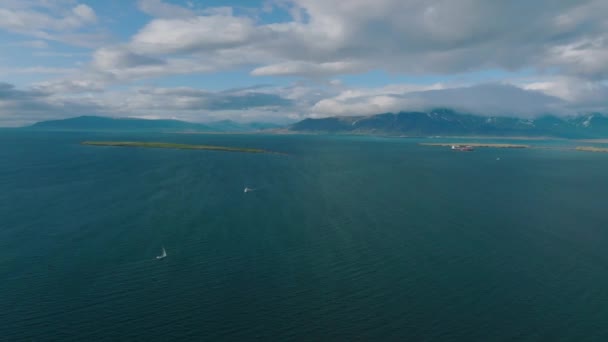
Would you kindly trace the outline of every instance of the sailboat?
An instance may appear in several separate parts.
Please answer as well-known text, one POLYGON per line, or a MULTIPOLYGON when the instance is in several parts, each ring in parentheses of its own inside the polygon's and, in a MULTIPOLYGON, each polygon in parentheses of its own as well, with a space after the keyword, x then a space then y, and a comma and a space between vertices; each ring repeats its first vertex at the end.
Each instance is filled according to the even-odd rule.
POLYGON ((253 189, 246 187, 245 186, 244 193, 246 193, 252 191, 253 189))
POLYGON ((162 254, 157 256, 156 255, 156 259, 162 259, 166 257, 167 256, 166 251, 164 247, 162 247, 162 254))

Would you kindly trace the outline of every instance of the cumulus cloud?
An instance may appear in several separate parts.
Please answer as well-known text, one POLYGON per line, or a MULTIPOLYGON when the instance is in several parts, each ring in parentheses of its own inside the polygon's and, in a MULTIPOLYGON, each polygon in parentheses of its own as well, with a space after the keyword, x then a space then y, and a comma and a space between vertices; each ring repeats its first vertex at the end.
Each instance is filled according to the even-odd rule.
POLYGON ((220 92, 211 92, 198 89, 188 88, 159 88, 145 89, 145 88, 138 91, 130 97, 129 103, 125 103, 126 107, 132 105, 139 106, 143 104, 148 107, 161 107, 165 110, 206 110, 210 111, 223 110, 244 110, 263 107, 266 108, 277 108, 290 106, 292 101, 275 94, 256 91, 252 89, 220 92))
POLYGON ((168 117, 199 122, 224 119, 247 121, 268 120, 278 122, 285 122, 310 117, 369 115, 388 112, 431 110, 440 106, 478 115, 499 116, 533 117, 545 114, 569 115, 607 105, 608 87, 594 88, 593 92, 576 92, 577 96, 584 93, 584 97, 575 97, 570 101, 540 91, 551 92, 549 84, 558 84, 556 80, 539 83, 529 83, 524 86, 497 83, 468 86, 446 86, 440 83, 428 85, 399 84, 376 88, 355 88, 332 82, 324 86, 312 83, 296 84, 284 87, 258 86, 220 91, 210 91, 193 88, 139 87, 124 91, 106 90, 100 84, 71 82, 61 83, 42 83, 27 90, 20 90, 8 84, 0 84, 0 124, 11 122, 29 123, 53 117, 64 117, 89 114, 154 118, 168 117), (71 96, 79 92, 84 96, 71 96))
MULTIPOLYGON (((530 116, 549 112, 559 114, 608 110, 608 44, 608 2, 601 0, 567 1, 541 0, 523 3, 519 1, 490 2, 483 0, 348 0, 268 0, 258 12, 278 11, 288 15, 288 20, 262 21, 256 15, 230 7, 179 6, 174 2, 158 0, 138 0, 137 7, 151 17, 133 35, 116 43, 97 46, 90 59, 77 73, 35 84, 29 91, 46 93, 37 103, 55 103, 80 96, 99 111, 119 114, 160 115, 165 111, 195 120, 220 115, 244 118, 253 115, 299 118, 309 116, 376 114, 380 112, 446 107, 479 114, 530 116), (129 88, 134 82, 143 83, 147 79, 161 79, 169 75, 210 73, 235 69, 244 70, 254 77, 292 77, 305 81, 286 86, 243 91, 215 92, 189 88, 129 88), (483 84, 469 83, 379 86, 375 88, 350 86, 337 80, 342 76, 365 73, 372 70, 382 70, 389 74, 442 76, 496 70, 508 74, 524 71, 530 79, 504 79, 501 83, 483 84), (111 90, 115 84, 128 85, 123 94, 111 90)), ((32 37, 22 44, 43 48, 48 40, 68 41, 77 44, 99 45, 100 37, 86 29, 103 22, 91 7, 69 0, 37 2, 33 0, 4 0, 0 6, 0 29, 32 37)), ((27 72, 61 72, 58 68, 30 66, 27 72)))
POLYGON ((144 117, 171 117, 184 120, 203 122, 212 120, 227 119, 252 121, 264 118, 274 121, 285 122, 284 114, 295 108, 295 101, 281 95, 274 88, 254 87, 221 91, 207 91, 188 87, 174 88, 144 87, 132 89, 128 91, 104 91, 95 84, 66 82, 64 83, 41 83, 30 89, 18 89, 9 83, 0 83, 0 126, 9 126, 22 125, 52 118, 60 118, 83 115, 98 115, 144 117), (66 94, 72 94, 85 91, 88 95, 74 97, 66 94))
POLYGON ((87 98, 80 98, 72 99, 68 98, 56 97, 52 94, 39 89, 21 90, 8 83, 0 83, 0 126, 20 126, 38 121, 62 117, 67 117, 86 114, 103 114, 104 110, 101 106, 87 98))
POLYGON ((252 75, 309 75, 354 73, 376 68, 411 73, 449 73, 491 68, 515 69, 529 67, 543 68, 550 65, 586 75, 600 75, 608 69, 604 61, 607 19, 596 14, 608 11, 608 4, 602 1, 571 2, 542 0, 527 4, 524 11, 517 2, 490 3, 480 0, 458 0, 412 1, 390 0, 354 0, 346 2, 321 0, 294 0, 286 2, 294 21, 279 23, 262 24, 244 16, 236 16, 228 9, 220 11, 204 11, 198 16, 188 9, 154 0, 140 1, 140 6, 170 6, 169 15, 152 20, 131 39, 130 48, 139 53, 153 54, 211 54, 232 49, 250 53, 254 50, 259 59, 254 62, 260 66, 252 71, 252 75), (175 11, 184 15, 171 15, 175 11))
POLYGON ((425 85, 415 85, 402 84, 398 85, 392 85, 376 88, 350 88, 344 89, 333 96, 328 96, 320 100, 313 105, 311 109, 312 115, 316 117, 333 116, 369 115, 387 112, 396 112, 401 110, 412 109, 412 103, 408 103, 404 98, 406 94, 435 89, 442 89, 443 85, 439 84, 425 85))
POLYGON ((10 100, 21 99, 38 98, 46 95, 43 92, 35 91, 28 91, 20 90, 16 89, 14 85, 4 82, 0 82, 0 100, 6 101, 10 100))
POLYGON ((55 81, 49 81, 39 82, 33 85, 33 89, 52 94, 76 94, 81 93, 102 92, 105 88, 105 83, 88 79, 82 79, 75 77, 71 79, 63 79, 55 81))
POLYGON ((48 48, 48 44, 46 41, 40 40, 29 40, 31 41, 26 41, 20 42, 15 45, 17 45, 30 48, 39 49, 44 49, 48 48))
POLYGON ((121 93, 110 92, 98 97, 115 113, 125 116, 148 117, 167 117, 168 113, 174 118, 184 120, 200 122, 228 119, 240 121, 249 121, 268 120, 278 122, 286 122, 286 113, 292 113, 297 106, 296 101, 283 96, 277 89, 264 87, 252 87, 220 91, 207 91, 199 89, 184 87, 174 88, 144 87, 121 93))
POLYGON ((608 84, 587 79, 581 78, 562 76, 555 76, 528 82, 524 82, 521 86, 525 89, 539 91, 564 100, 564 105, 565 109, 571 112, 606 112, 608 108, 608 84))
POLYGON ((78 26, 89 23, 93 23, 97 22, 97 17, 95 13, 92 8, 88 6, 83 4, 78 4, 80 5, 75 6, 72 10, 74 17, 68 17, 73 20, 75 25, 78 26))
POLYGON ((161 0, 139 0, 137 4, 139 9, 143 12, 154 17, 165 18, 183 18, 192 17, 196 14, 192 11, 183 7, 164 2, 161 0))
POLYGON ((97 14, 90 6, 83 4, 74 4, 70 1, 59 1, 51 3, 30 1, 17 2, 13 1, 0 2, 0 29, 15 33, 37 38, 36 47, 42 46, 45 40, 59 41, 64 43, 83 46, 97 46, 93 43, 106 39, 106 34, 91 32, 79 33, 78 30, 90 28, 98 22, 97 14))
POLYGON ((42 12, 31 10, 22 10, 0 9, 0 27, 13 31, 19 32, 30 33, 34 34, 40 30, 45 30, 62 31, 77 28, 87 24, 95 23, 97 19, 93 10, 87 5, 80 4, 72 8, 71 11, 60 17, 54 17, 42 12))
POLYGON ((591 39, 585 39, 569 44, 553 47, 550 54, 547 59, 548 64, 558 67, 566 74, 592 79, 601 80, 605 79, 608 75, 608 68, 606 64, 608 60, 608 36, 591 39))
MULTIPOLYGON (((495 69, 511 71, 524 69, 539 72, 556 72, 601 81, 608 75, 608 50, 605 43, 608 39, 608 20, 598 13, 608 12, 608 3, 600 0, 591 0, 580 2, 542 0, 525 5, 525 11, 515 2, 490 3, 480 0, 452 0, 416 1, 388 0, 354 0, 346 2, 321 0, 287 0, 268 2, 266 11, 287 9, 293 18, 290 22, 264 23, 246 15, 235 15, 231 7, 192 9, 159 0, 139 0, 138 7, 154 17, 124 44, 104 47, 93 53, 91 78, 103 78, 108 82, 121 82, 186 73, 207 73, 249 66, 251 76, 293 76, 309 78, 332 77, 336 75, 355 74, 378 69, 396 73, 445 75, 480 70, 495 69)), ((82 10, 79 17, 92 19, 82 10)), ((387 103, 395 102, 386 98, 387 103)))
POLYGON ((0 75, 21 74, 55 74, 66 75, 77 71, 77 69, 73 68, 50 67, 40 66, 33 66, 35 67, 13 68, 0 68, 0 75))
POLYGON ((249 40, 254 28, 252 21, 246 18, 239 18, 231 16, 216 15, 183 19, 157 19, 148 24, 133 37, 132 46, 137 51, 154 54, 159 54, 186 52, 209 49, 211 50, 245 45, 249 40))
POLYGON ((359 64, 354 62, 340 61, 338 62, 314 63, 302 61, 294 61, 270 65, 254 69, 251 74, 255 76, 273 76, 294 75, 310 77, 331 75, 347 73, 358 73, 361 69, 359 64))
POLYGON ((526 90, 512 85, 502 84, 483 84, 470 87, 454 88, 412 93, 404 96, 406 100, 420 101, 421 108, 426 109, 434 107, 446 107, 481 115, 529 117, 550 114, 563 114, 564 100, 532 90, 526 90))
POLYGON ((138 54, 122 49, 103 48, 96 51, 93 56, 93 65, 98 68, 102 69, 123 68, 164 64, 164 61, 159 59, 138 54))
POLYGON ((399 92, 399 86, 393 89, 373 90, 345 91, 334 97, 321 100, 313 106, 312 111, 315 116, 354 115, 367 115, 388 112, 411 111, 425 111, 437 108, 449 108, 477 115, 498 116, 530 117, 548 114, 565 114, 565 104, 563 100, 532 89, 528 90, 510 84, 484 84, 478 85, 446 88, 438 84, 423 90, 415 90, 414 86, 399 92))

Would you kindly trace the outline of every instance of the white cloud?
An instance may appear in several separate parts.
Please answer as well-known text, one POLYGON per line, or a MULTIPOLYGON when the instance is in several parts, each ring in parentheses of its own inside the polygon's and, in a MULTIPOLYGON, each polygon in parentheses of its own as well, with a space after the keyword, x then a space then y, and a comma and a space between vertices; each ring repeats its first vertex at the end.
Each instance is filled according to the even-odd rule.
POLYGON ((169 115, 178 119, 199 122, 221 119, 229 119, 243 121, 270 120, 278 122, 286 122, 285 111, 293 110, 294 100, 286 98, 273 88, 255 87, 222 91, 208 91, 192 88, 182 87, 178 88, 140 87, 124 91, 103 91, 103 84, 73 80, 61 82, 42 82, 32 88, 22 90, 5 83, 0 83, 0 126, 23 125, 53 118, 62 118, 83 115, 96 115, 165 118, 169 115))
POLYGON ((77 77, 70 78, 72 79, 67 78, 57 81, 49 81, 39 82, 33 85, 33 89, 41 91, 48 94, 68 95, 69 96, 80 93, 102 92, 105 88, 105 83, 100 81, 81 79, 77 77))
POLYGON ((460 111, 480 115, 530 117, 547 114, 561 115, 578 113, 582 108, 583 103, 577 102, 568 102, 555 96, 546 94, 536 87, 532 86, 525 89, 514 85, 493 83, 470 86, 453 86, 447 87, 441 84, 436 84, 428 86, 412 85, 395 85, 378 88, 346 89, 334 96, 323 99, 314 104, 310 110, 314 117, 371 115, 380 113, 406 111, 425 111, 437 108, 449 108, 460 111))
MULTIPOLYGON (((252 76, 294 76, 320 78, 335 75, 360 73, 374 69, 381 69, 393 72, 417 74, 435 73, 440 74, 462 73, 472 70, 534 68, 540 71, 550 68, 585 77, 603 78, 608 69, 607 54, 604 49, 605 19, 596 14, 603 6, 595 0, 582 5, 542 1, 529 6, 524 14, 519 13, 519 7, 507 3, 491 4, 477 0, 438 0, 430 2, 391 0, 341 2, 322 0, 297 0, 278 2, 295 16, 292 22, 264 24, 244 16, 235 16, 231 7, 204 8, 197 11, 158 0, 142 0, 137 3, 141 9, 155 18, 139 30, 126 44, 101 48, 94 53, 90 72, 84 73, 95 79, 103 78, 108 82, 123 82, 175 74, 213 72, 243 66, 251 67, 252 76)), ((74 19, 95 21, 95 14, 80 5, 73 8, 74 19)), ((70 38, 74 41, 86 39, 70 38)))
POLYGON ((27 33, 35 35, 41 31, 65 31, 81 27, 85 25, 95 23, 97 19, 93 10, 87 5, 80 4, 72 8, 71 12, 59 17, 55 17, 43 12, 34 10, 13 10, 0 8, 0 27, 9 30, 21 33, 27 33))
POLYGON ((0 83, 0 126, 19 126, 43 120, 87 114, 105 114, 104 109, 92 99, 84 97, 73 98, 57 96, 38 89, 20 90, 10 84, 4 83, 0 83))
POLYGON ((52 67, 40 66, 33 66, 35 67, 13 68, 0 68, 0 75, 19 74, 56 74, 65 75, 76 72, 78 69, 74 68, 52 67))
POLYGON ((134 53, 123 49, 115 48, 103 48, 96 51, 93 55, 93 66, 102 70, 110 70, 114 68, 126 68, 165 64, 162 60, 134 53))
POLYGON ((51 40, 75 45, 88 46, 107 38, 104 34, 90 32, 79 34, 78 30, 90 28, 97 23, 97 16, 92 8, 84 4, 74 4, 68 1, 59 1, 54 3, 26 1, 19 3, 9 1, 0 3, 0 29, 15 33, 37 38, 38 41, 51 40))
POLYGON ((567 74, 585 77, 592 79, 605 79, 608 75, 608 35, 593 39, 583 39, 574 43, 557 46, 551 49, 551 53, 547 59, 548 64, 558 67, 567 74))
POLYGON ((46 41, 40 40, 31 40, 29 41, 24 41, 17 44, 17 45, 30 48, 39 49, 44 49, 48 48, 48 44, 46 41))
POLYGON ((421 105, 420 101, 403 98, 406 94, 429 90, 444 89, 442 84, 423 85, 403 84, 397 84, 376 88, 346 89, 334 96, 325 98, 319 101, 313 105, 310 111, 315 117, 336 116, 370 115, 387 112, 397 112, 403 110, 420 109, 421 105))
POLYGON ((264 22, 249 12, 229 7, 180 6, 160 0, 138 0, 139 9, 153 17, 134 34, 120 43, 100 45, 104 34, 90 28, 106 22, 91 7, 69 0, 25 1, 5 0, 0 4, 0 29, 32 37, 20 45, 42 48, 51 40, 96 47, 89 62, 77 73, 53 67, 37 66, 13 70, 0 70, 3 74, 69 72, 65 77, 36 84, 35 89, 49 94, 45 100, 85 97, 96 91, 95 105, 105 111, 120 114, 128 110, 140 115, 162 115, 162 110, 193 118, 221 113, 241 117, 258 114, 267 117, 292 117, 338 115, 355 115, 443 106, 484 114, 527 116, 547 111, 558 113, 608 109, 606 81, 608 74, 608 2, 601 0, 570 1, 498 2, 479 0, 348 0, 277 0, 265 2, 262 12, 287 11, 292 19, 279 22, 264 22), (265 95, 223 96, 194 89, 126 89, 129 99, 111 90, 113 85, 183 74, 210 73, 237 68, 247 70, 250 75, 262 77, 293 76, 310 81, 263 91, 265 95), (501 84, 475 85, 475 76, 466 84, 397 85, 360 88, 338 81, 341 75, 359 74, 371 70, 382 70, 391 75, 466 75, 472 71, 496 70, 508 73, 523 70, 532 75, 526 80, 507 79, 501 84), (244 103, 277 100, 273 96, 290 101, 277 105, 247 107, 244 103))
POLYGON ((284 8, 288 8, 293 17, 293 21, 265 24, 244 16, 236 16, 230 7, 200 9, 197 13, 190 9, 156 0, 141 0, 138 6, 156 17, 135 34, 129 43, 121 48, 142 56, 173 56, 177 58, 203 59, 204 63, 224 67, 253 66, 251 74, 255 76, 305 76, 315 77, 358 73, 374 69, 413 74, 447 74, 468 72, 473 70, 496 69, 512 70, 532 68, 541 72, 549 68, 584 77, 604 78, 608 71, 608 55, 605 43, 608 39, 608 21, 597 13, 608 9, 608 3, 598 0, 581 3, 541 0, 528 4, 524 12, 519 5, 510 2, 490 3, 480 0, 436 0, 432 2, 392 0, 354 0, 346 2, 322 0, 296 0, 277 2, 284 8))
POLYGON ((97 17, 95 13, 92 8, 88 6, 83 4, 80 4, 75 7, 72 10, 76 17, 80 19, 81 23, 85 24, 88 23, 93 23, 97 22, 97 17))
POLYGON ((563 99, 566 103, 566 108, 573 112, 595 112, 593 111, 606 112, 608 109, 608 84, 605 82, 599 82, 582 78, 558 76, 539 79, 529 82, 524 82, 520 85, 525 89, 538 91, 563 99))
POLYGON ((186 19, 157 19, 152 21, 132 38, 132 47, 136 51, 153 54, 177 53, 182 52, 186 53, 198 50, 227 48, 246 44, 250 38, 250 34, 253 30, 253 24, 249 19, 217 15, 213 16, 202 16, 186 19))
POLYGON ((28 90, 19 90, 7 84, 0 85, 0 125, 10 122, 25 123, 52 118, 89 114, 117 116, 156 117, 172 117, 183 120, 203 122, 220 119, 228 119, 244 121, 257 121, 266 120, 280 122, 311 117, 370 115, 386 112, 417 111, 444 107, 479 115, 531 117, 544 114, 570 115, 608 107, 608 86, 596 87, 589 92, 578 91, 583 97, 575 97, 570 101, 543 94, 553 92, 559 79, 543 84, 530 83, 520 87, 508 84, 486 84, 474 86, 445 86, 439 83, 430 85, 398 84, 375 88, 354 88, 341 85, 298 84, 284 87, 259 86, 221 91, 210 91, 193 88, 139 87, 126 90, 104 90, 104 83, 79 80, 75 78, 70 81, 40 83, 28 90))
POLYGON ((207 15, 212 15, 228 17, 229 16, 233 16, 234 12, 232 7, 224 6, 222 7, 211 7, 207 8, 202 11, 202 14, 207 15))
POLYGON ((484 84, 467 87, 450 88, 411 93, 404 96, 406 100, 419 101, 419 109, 429 109, 439 107, 448 108, 480 115, 530 117, 549 114, 561 115, 573 113, 566 111, 566 103, 560 99, 537 91, 523 89, 514 85, 494 83, 496 84, 484 84))
POLYGON ((272 76, 295 75, 310 77, 363 72, 360 63, 344 61, 320 63, 314 63, 302 61, 290 61, 292 62, 287 62, 260 67, 253 70, 251 74, 255 76, 272 76))
POLYGON ((191 17, 195 15, 191 10, 175 5, 168 3, 166 3, 161 0, 139 0, 137 4, 139 9, 143 12, 154 17, 163 18, 184 18, 191 17))

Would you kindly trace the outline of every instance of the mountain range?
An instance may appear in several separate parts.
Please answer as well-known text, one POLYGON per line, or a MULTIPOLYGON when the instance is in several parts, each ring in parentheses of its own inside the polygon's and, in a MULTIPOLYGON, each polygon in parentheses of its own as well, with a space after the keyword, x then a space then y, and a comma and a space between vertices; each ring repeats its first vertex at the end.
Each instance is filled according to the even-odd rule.
POLYGON ((288 126, 262 122, 242 123, 227 120, 205 123, 196 123, 170 119, 155 120, 131 118, 114 118, 94 116, 82 116, 73 118, 38 122, 25 128, 35 130, 113 131, 196 132, 254 132, 258 131, 275 132, 328 133, 341 134, 363 134, 417 136, 465 136, 469 135, 490 136, 545 136, 569 138, 599 138, 608 137, 608 117, 598 113, 568 117, 561 117, 546 115, 531 119, 526 119, 511 117, 498 117, 480 116, 457 112, 449 109, 438 109, 425 112, 410 112, 388 113, 365 116, 343 116, 303 120, 288 126))
POLYGON ((366 116, 332 117, 316 119, 306 119, 290 126, 289 130, 297 132, 315 132, 365 134, 400 135, 411 136, 429 136, 440 135, 444 136, 469 135, 492 136, 547 136, 569 138, 593 138, 608 137, 608 117, 597 113, 572 117, 560 117, 548 115, 530 119, 525 119, 510 117, 491 117, 466 114, 447 109, 439 109, 426 112, 410 112, 388 113, 366 116))
POLYGON ((138 131, 171 132, 249 132, 278 128, 282 125, 261 122, 243 123, 239 123, 229 120, 225 120, 206 123, 196 123, 184 121, 168 119, 161 119, 119 118, 115 118, 95 116, 81 116, 77 117, 58 120, 42 121, 24 128, 36 130, 58 130, 81 131, 138 131))

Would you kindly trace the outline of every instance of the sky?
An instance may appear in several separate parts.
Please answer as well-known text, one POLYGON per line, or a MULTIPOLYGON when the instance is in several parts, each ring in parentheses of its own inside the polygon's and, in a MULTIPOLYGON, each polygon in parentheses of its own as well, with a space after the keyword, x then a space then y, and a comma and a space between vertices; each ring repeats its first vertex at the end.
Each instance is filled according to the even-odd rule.
POLYGON ((59 0, 0 0, 0 126, 21 126, 44 120, 90 115, 118 117, 169 118, 200 122, 229 119, 242 122, 261 121, 287 123, 311 117, 370 115, 379 113, 450 108, 478 115, 532 117, 549 114, 566 116, 608 111, 608 0, 521 0, 503 1, 469 0, 59 0))

